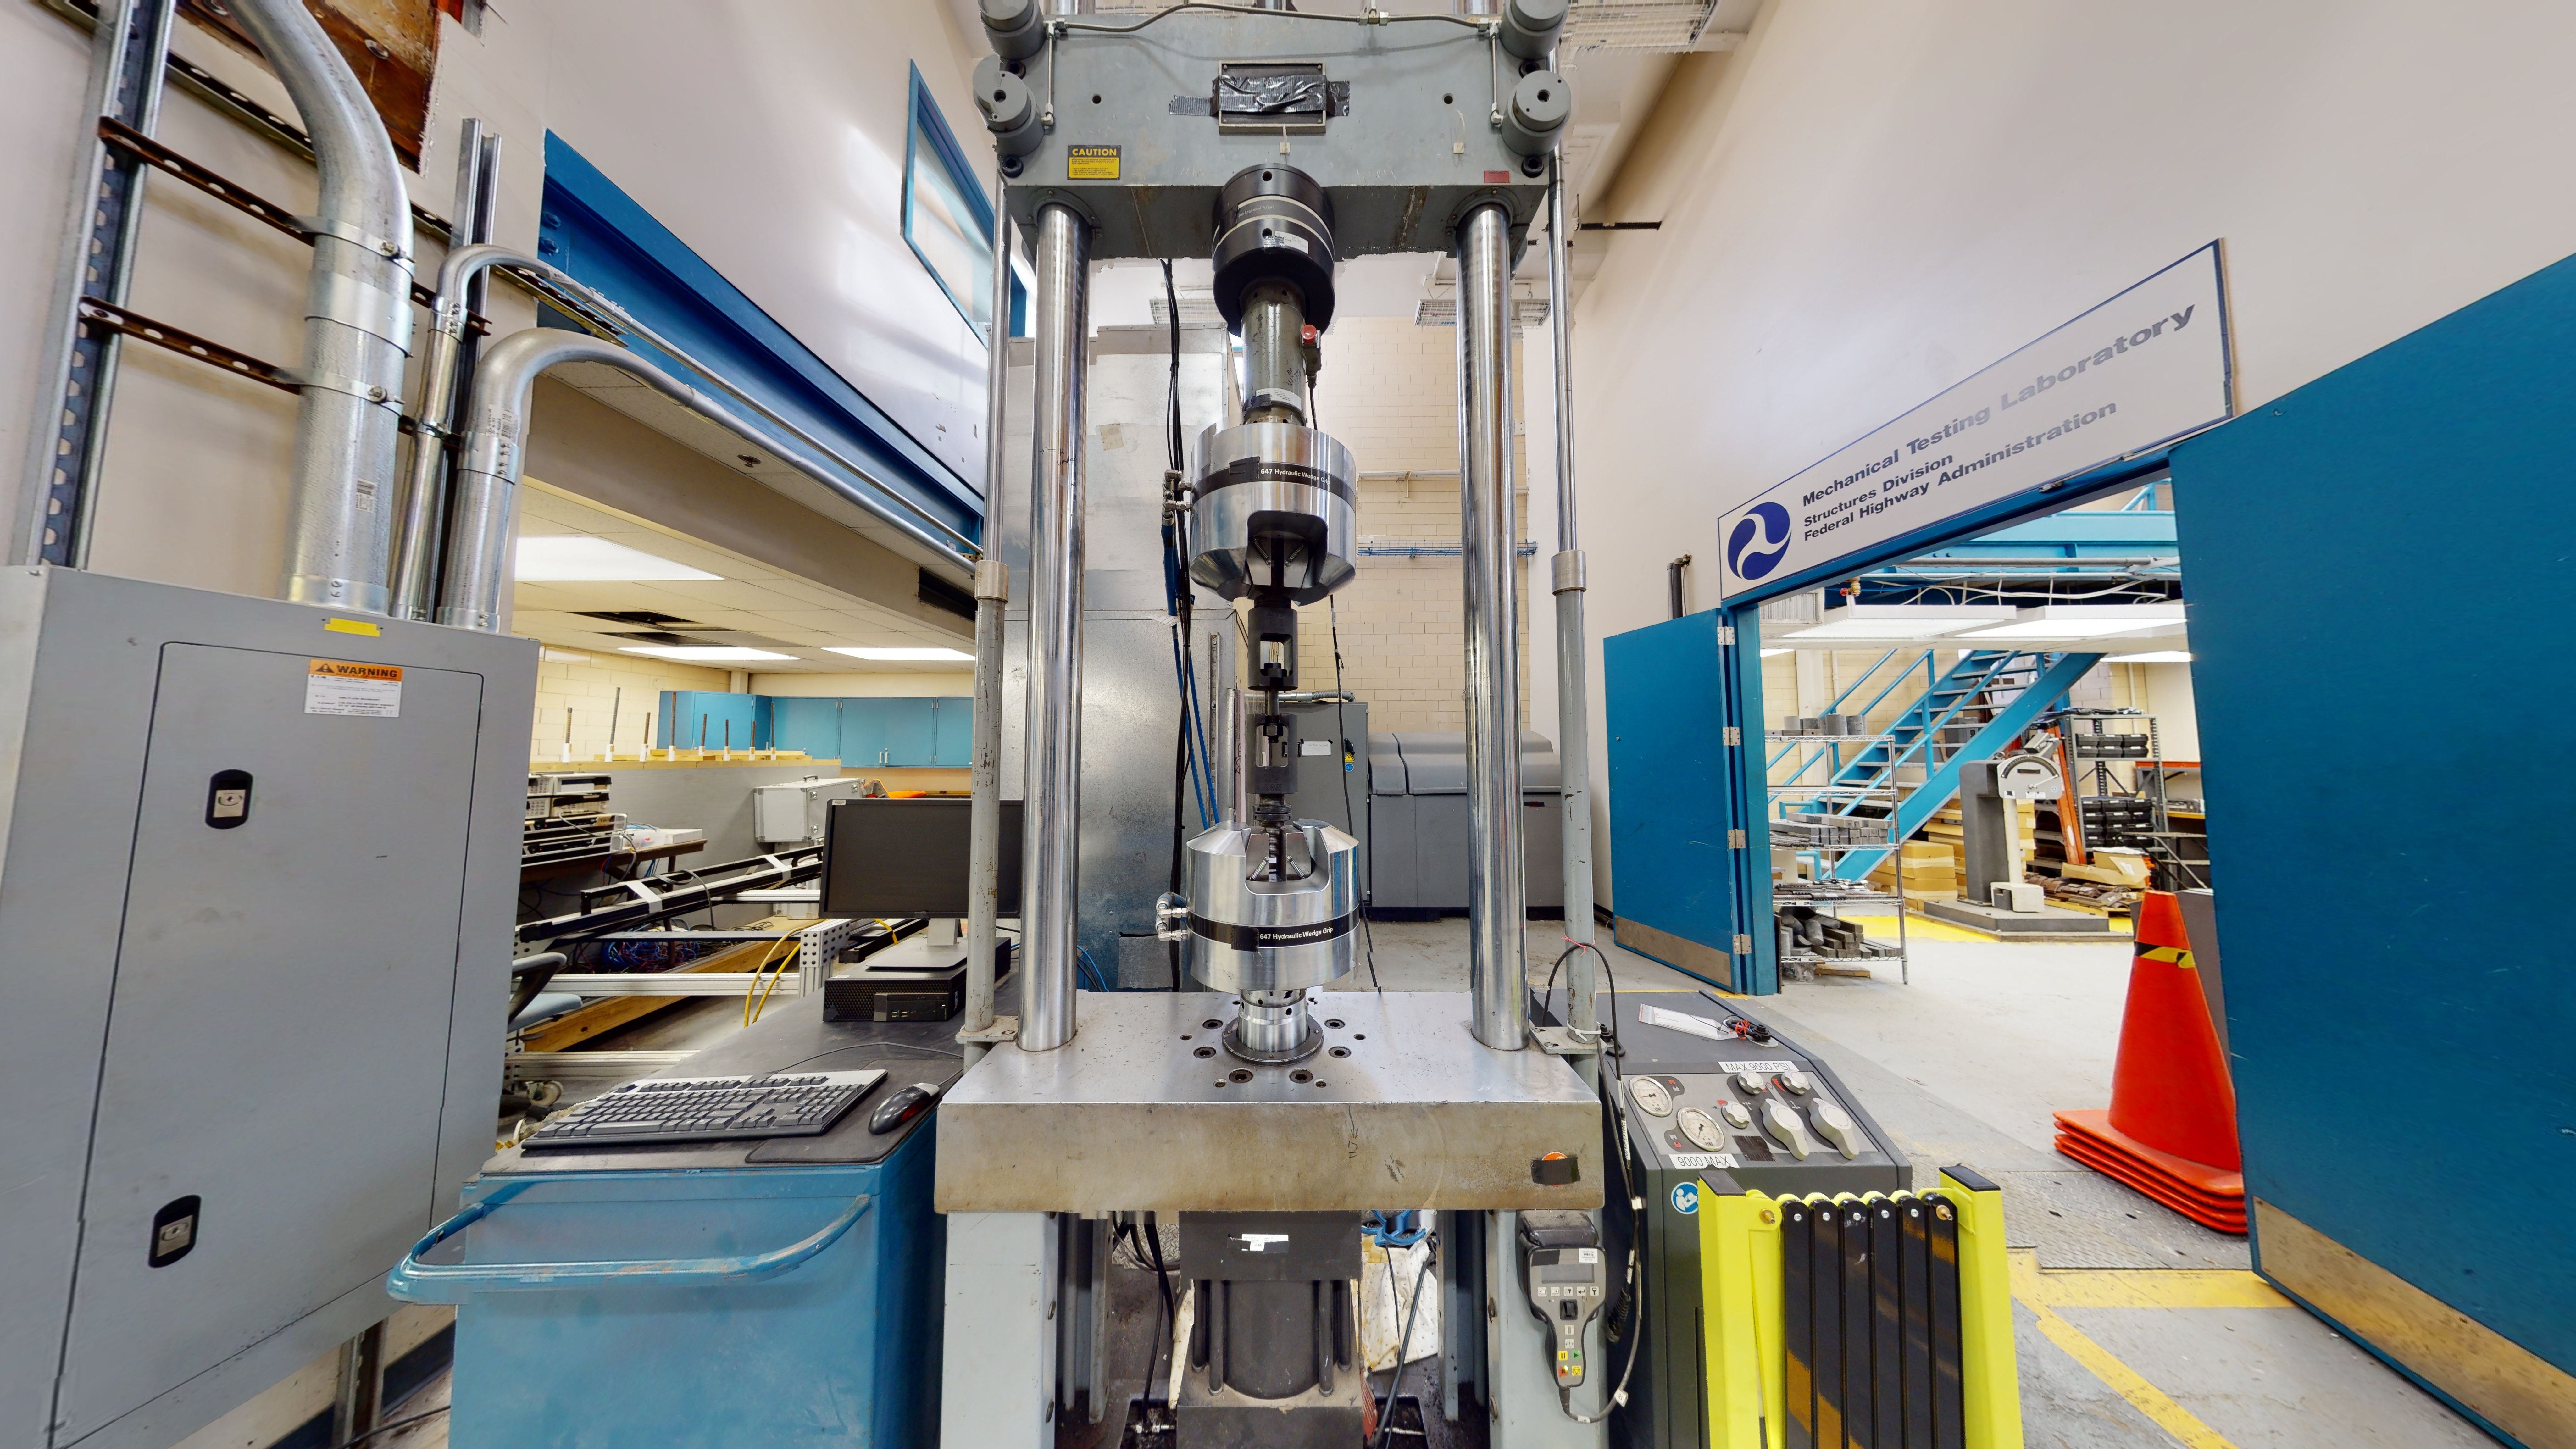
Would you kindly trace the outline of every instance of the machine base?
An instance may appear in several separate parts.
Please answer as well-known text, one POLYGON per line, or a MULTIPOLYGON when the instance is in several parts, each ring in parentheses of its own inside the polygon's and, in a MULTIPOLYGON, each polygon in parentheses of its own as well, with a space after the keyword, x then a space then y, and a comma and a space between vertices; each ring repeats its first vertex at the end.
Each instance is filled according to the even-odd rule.
POLYGON ((937 1200, 940 1212, 1246 1211, 1366 1211, 1394 1201, 1434 1209, 1597 1208, 1606 1182, 1598 1100, 1566 1061, 1536 1050, 1494 1051, 1472 1037, 1463 993, 1316 993, 1309 1010, 1323 1049, 1299 1064, 1254 1065, 1228 1055, 1220 1042, 1233 998, 1209 993, 1084 993, 1075 1041, 1050 1052, 1001 1046, 972 1068, 942 1102, 937 1200), (1531 1163, 1554 1152, 1578 1159, 1575 1181, 1559 1186, 1534 1182, 1531 1163))
POLYGON ((2001 937, 2041 937, 2067 935, 2102 936, 2110 933, 2108 917, 2049 906, 2035 912, 2016 912, 1965 901, 1928 901, 1921 907, 1925 916, 2001 937))

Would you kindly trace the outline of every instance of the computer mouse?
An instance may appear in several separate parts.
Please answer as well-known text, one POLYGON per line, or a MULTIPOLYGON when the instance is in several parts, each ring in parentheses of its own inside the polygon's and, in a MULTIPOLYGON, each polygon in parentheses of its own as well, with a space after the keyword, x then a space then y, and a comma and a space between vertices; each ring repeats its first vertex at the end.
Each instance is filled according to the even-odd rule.
POLYGON ((928 1110, 936 1101, 940 1089, 928 1083, 915 1083, 892 1094, 877 1106, 869 1120, 869 1132, 874 1135, 882 1135, 895 1130, 928 1110))

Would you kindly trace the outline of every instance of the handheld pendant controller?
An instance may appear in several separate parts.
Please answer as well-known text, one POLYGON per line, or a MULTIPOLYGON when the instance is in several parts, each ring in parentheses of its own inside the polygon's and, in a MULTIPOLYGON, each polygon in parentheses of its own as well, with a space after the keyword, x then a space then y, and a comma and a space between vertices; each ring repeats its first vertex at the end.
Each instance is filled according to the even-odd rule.
POLYGON ((1519 1252, 1532 1313, 1551 1328, 1555 1382, 1561 1393, 1582 1385, 1586 1372, 1584 1349, 1586 1330, 1607 1300, 1608 1271, 1598 1226, 1588 1213, 1568 1210, 1528 1210, 1518 1214, 1519 1252))

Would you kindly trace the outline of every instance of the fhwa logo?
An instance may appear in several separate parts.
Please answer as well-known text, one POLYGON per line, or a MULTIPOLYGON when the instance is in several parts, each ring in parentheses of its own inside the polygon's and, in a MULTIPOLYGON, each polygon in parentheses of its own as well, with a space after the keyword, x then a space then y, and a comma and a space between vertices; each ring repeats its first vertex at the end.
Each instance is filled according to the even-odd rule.
POLYGON ((1762 502, 1754 505, 1735 522, 1728 536, 1726 547, 1726 565, 1733 576, 1747 582, 1758 581, 1769 574, 1786 554, 1790 533, 1790 517, 1786 507, 1774 502, 1762 502), (1756 543, 1769 546, 1767 551, 1756 551, 1756 543))

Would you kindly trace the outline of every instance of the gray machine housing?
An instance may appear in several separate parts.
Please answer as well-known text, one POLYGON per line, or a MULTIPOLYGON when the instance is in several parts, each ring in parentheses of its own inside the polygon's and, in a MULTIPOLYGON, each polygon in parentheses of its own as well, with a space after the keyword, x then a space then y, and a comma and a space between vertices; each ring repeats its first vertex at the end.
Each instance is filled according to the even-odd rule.
POLYGON ((1008 210, 1025 230, 1048 203, 1067 205, 1093 222, 1092 259, 1204 257, 1214 248, 1216 196, 1226 180, 1248 167, 1281 162, 1306 173, 1333 197, 1333 239, 1340 256, 1445 251, 1455 222, 1475 204, 1501 200, 1510 210, 1515 254, 1546 195, 1543 173, 1532 174, 1489 116, 1508 102, 1520 68, 1446 22, 1410 19, 1362 28, 1345 19, 1278 13, 1249 26, 1221 12, 1176 11, 1158 17, 1130 40, 1072 28, 1024 76, 1053 126, 1026 155, 1007 193, 1008 210), (1220 126, 1210 104, 1221 67, 1263 63, 1301 64, 1320 56, 1333 101, 1321 126, 1220 126), (1422 157, 1440 156, 1446 176, 1425 179, 1422 157), (1346 136, 1365 138, 1365 144, 1329 144, 1346 136))
POLYGON ((0 1016, 0 1149, 13 1178, 0 1257, 0 1443, 162 1446, 178 1440, 389 1312, 381 1279, 489 1153, 501 1059, 537 647, 534 641, 66 570, 0 569, 0 946, 9 962, 0 1016), (398 714, 331 713, 333 690, 309 695, 317 659, 400 668, 398 714))
MULTIPOLYGON (((1378 919, 1426 918, 1465 912, 1468 906, 1467 773, 1463 732, 1401 732, 1368 735, 1371 832, 1378 846, 1369 858, 1371 915, 1378 919)), ((1533 918, 1559 917, 1564 907, 1559 755, 1548 737, 1527 731, 1521 737, 1526 908, 1533 918)))

